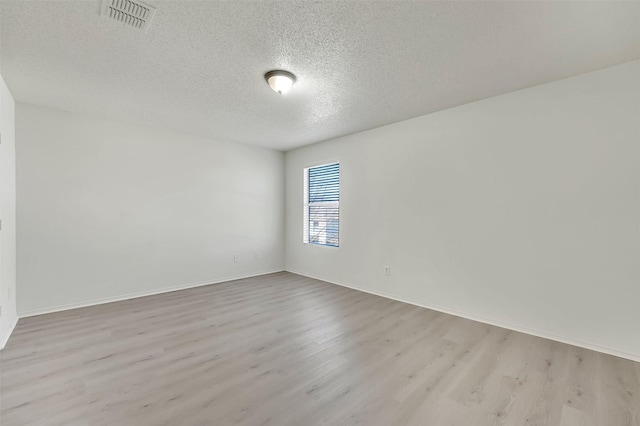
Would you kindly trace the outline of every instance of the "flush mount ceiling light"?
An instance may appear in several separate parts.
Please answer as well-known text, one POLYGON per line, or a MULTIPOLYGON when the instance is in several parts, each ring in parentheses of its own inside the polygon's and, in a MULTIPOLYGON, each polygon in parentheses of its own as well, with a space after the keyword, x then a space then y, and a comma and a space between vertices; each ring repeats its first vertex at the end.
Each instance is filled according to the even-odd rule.
POLYGON ((287 71, 281 70, 273 70, 266 73, 264 77, 267 82, 272 89, 279 94, 283 94, 289 91, 294 83, 296 82, 296 77, 291 73, 287 71))

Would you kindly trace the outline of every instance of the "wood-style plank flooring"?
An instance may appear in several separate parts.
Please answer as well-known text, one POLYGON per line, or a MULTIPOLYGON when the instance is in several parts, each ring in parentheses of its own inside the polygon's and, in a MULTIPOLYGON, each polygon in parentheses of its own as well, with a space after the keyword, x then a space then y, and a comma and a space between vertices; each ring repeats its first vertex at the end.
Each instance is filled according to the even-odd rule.
POLYGON ((45 425, 174 426, 209 425, 363 425, 367 426, 578 425, 609 426, 640 425, 640 364, 623 359, 479 323, 283 272, 259 277, 23 319, 0 356, 0 425, 5 426, 45 425))

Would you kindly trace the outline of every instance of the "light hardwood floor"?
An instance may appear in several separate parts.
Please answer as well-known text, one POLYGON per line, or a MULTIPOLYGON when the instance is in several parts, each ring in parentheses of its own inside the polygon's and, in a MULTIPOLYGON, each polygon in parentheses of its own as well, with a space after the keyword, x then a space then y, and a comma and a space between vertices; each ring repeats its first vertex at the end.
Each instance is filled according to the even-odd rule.
POLYGON ((284 272, 276 274, 23 319, 1 355, 0 425, 87 425, 134 426, 159 425, 183 426, 200 425, 355 425, 376 426, 413 425, 443 426, 502 425, 583 425, 606 426, 640 425, 640 364, 623 359, 455 317, 284 272))

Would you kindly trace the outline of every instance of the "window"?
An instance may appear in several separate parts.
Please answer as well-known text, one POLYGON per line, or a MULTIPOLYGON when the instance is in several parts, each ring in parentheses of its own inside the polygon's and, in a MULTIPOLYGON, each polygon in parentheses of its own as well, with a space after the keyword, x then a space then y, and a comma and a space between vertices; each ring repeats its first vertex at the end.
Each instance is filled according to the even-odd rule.
POLYGON ((304 171, 304 219, 303 242, 307 243, 338 247, 339 243, 339 186, 340 182, 339 169, 339 162, 320 166, 307 168, 304 171))

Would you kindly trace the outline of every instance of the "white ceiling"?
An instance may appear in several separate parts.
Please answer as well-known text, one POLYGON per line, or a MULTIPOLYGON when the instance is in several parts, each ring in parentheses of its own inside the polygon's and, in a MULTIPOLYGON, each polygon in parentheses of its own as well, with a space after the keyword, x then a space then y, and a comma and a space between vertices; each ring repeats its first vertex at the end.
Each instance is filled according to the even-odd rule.
POLYGON ((1 71, 16 100, 283 150, 387 124, 488 97, 640 58, 640 2, 324 2, 148 1, 159 8, 147 34, 99 16, 100 1, 0 1, 1 71), (272 92, 263 79, 264 72, 279 67, 297 74, 298 82, 286 96, 272 92))

